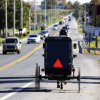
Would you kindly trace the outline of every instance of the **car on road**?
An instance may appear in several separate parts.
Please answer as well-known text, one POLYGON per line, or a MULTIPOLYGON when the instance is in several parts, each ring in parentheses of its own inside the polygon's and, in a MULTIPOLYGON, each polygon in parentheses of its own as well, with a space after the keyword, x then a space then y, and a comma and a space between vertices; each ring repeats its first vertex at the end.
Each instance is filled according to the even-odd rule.
POLYGON ((69 18, 69 21, 71 21, 71 18, 69 18))
POLYGON ((65 20, 64 19, 60 20, 64 23, 65 23, 65 20))
POLYGON ((52 30, 56 30, 59 29, 59 25, 58 24, 54 24, 52 28, 52 30))
POLYGON ((68 32, 68 27, 64 26, 63 28, 62 26, 62 29, 66 29, 68 32))
POLYGON ((59 24, 60 25, 64 24, 64 22, 62 21, 60 21, 59 24))
POLYGON ((32 35, 31 33, 27 39, 27 44, 32 43, 30 42, 34 43, 38 43, 38 45, 40 41, 40 37, 39 33, 32 33, 32 35))
POLYGON ((1 42, 3 43, 3 54, 7 54, 7 52, 17 52, 19 55, 21 52, 21 43, 18 38, 19 37, 8 37, 4 40, 6 41, 1 42))
POLYGON ((67 28, 70 29, 70 25, 66 24, 65 27, 69 27, 67 28))
POLYGON ((41 39, 45 39, 43 38, 49 37, 49 32, 46 30, 42 30, 39 34, 41 35, 41 39))
POLYGON ((59 36, 64 35, 66 35, 67 37, 67 32, 69 32, 65 29, 61 29, 59 33, 59 36))

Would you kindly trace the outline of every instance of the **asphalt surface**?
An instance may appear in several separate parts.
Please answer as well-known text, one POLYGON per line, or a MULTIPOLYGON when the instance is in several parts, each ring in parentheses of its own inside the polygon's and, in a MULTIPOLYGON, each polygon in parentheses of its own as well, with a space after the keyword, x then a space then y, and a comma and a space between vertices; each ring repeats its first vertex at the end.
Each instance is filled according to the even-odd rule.
MULTIPOLYGON (((64 87, 62 90, 58 88, 57 89, 56 81, 52 81, 48 80, 45 79, 41 80, 41 87, 39 92, 36 92, 35 89, 35 81, 34 77, 35 75, 35 71, 36 63, 38 63, 40 67, 40 69, 44 67, 44 59, 42 56, 43 53, 44 55, 44 51, 42 47, 41 47, 26 58, 17 63, 14 64, 8 67, 6 66, 4 69, 3 65, 4 66, 18 59, 19 59, 28 53, 33 50, 44 42, 44 40, 41 40, 40 44, 25 44, 27 43, 26 39, 22 40, 22 52, 21 54, 13 53, 9 53, 6 55, 2 55, 2 50, 0 53, 0 68, 2 68, 3 66, 3 69, 0 69, 0 100, 100 100, 100 64, 98 60, 99 58, 100 60, 100 56, 94 55, 85 54, 83 51, 82 44, 82 40, 83 36, 80 34, 78 34, 77 23, 75 22, 75 18, 72 18, 72 20, 65 23, 69 23, 69 24, 71 28, 68 34, 72 39, 73 41, 73 43, 77 43, 77 49, 73 50, 74 54, 77 54, 77 56, 74 60, 75 74, 77 77, 78 73, 78 68, 80 68, 81 74, 81 90, 79 94, 78 89, 78 82, 76 79, 67 81, 67 85, 64 85, 64 87)), ((53 30, 52 32, 52 27, 50 27, 46 30, 48 30, 50 34, 50 36, 52 36, 57 33, 58 30, 53 30)), ((41 71, 41 75, 44 75, 43 71, 42 73, 41 71)), ((61 29, 62 25, 61 25, 59 30, 61 29)), ((56 35, 59 36, 59 34, 56 35)))

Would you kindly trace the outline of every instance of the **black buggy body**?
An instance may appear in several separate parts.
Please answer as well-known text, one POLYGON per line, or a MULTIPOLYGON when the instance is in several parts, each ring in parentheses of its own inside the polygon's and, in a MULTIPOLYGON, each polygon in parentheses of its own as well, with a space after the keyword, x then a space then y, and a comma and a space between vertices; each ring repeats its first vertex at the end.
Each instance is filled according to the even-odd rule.
POLYGON ((65 86, 66 82, 67 84, 66 80, 77 79, 78 83, 78 90, 80 93, 80 69, 78 72, 78 76, 74 76, 75 68, 74 70, 73 62, 73 58, 77 57, 77 55, 73 55, 73 51, 72 50, 74 46, 74 49, 76 49, 76 44, 75 42, 73 46, 72 44, 72 41, 70 37, 48 37, 46 38, 45 39, 45 40, 43 44, 44 52, 43 57, 44 55, 44 68, 41 69, 41 71, 45 73, 45 76, 40 75, 40 66, 36 63, 35 79, 35 83, 36 91, 40 90, 40 82, 42 79, 42 78, 50 80, 56 80, 57 82, 57 88, 63 89, 63 82, 65 86), (72 73, 73 71, 73 75, 72 77, 72 73), (61 84, 59 83, 60 81, 61 83, 61 84))
POLYGON ((48 79, 54 79, 56 78, 57 80, 57 76, 60 80, 60 78, 70 76, 71 74, 73 62, 72 53, 72 41, 70 37, 49 37, 45 39, 44 50, 44 65, 45 65, 44 67, 45 71, 45 75, 47 75, 53 77, 48 79))

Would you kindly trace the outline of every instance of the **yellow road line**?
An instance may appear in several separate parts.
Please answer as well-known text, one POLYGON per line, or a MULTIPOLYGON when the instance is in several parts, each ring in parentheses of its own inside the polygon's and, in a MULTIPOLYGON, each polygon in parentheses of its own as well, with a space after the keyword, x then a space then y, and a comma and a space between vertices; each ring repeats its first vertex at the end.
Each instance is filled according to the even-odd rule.
MULTIPOLYGON (((23 60, 28 57, 32 54, 43 46, 43 43, 31 51, 20 58, 6 65, 1 67, 0 70, 2 70, 7 68, 23 60)), ((57 33, 52 36, 55 36, 60 32, 58 31, 57 33)), ((63 24, 62 28, 64 26, 63 24)))

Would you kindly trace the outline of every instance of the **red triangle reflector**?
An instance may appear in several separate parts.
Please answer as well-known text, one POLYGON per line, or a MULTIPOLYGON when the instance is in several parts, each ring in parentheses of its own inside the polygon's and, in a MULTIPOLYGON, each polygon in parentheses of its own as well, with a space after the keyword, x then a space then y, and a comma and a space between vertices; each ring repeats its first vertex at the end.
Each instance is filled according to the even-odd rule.
POLYGON ((60 68, 63 67, 59 59, 57 59, 53 66, 54 67, 58 68, 56 67, 60 68))

